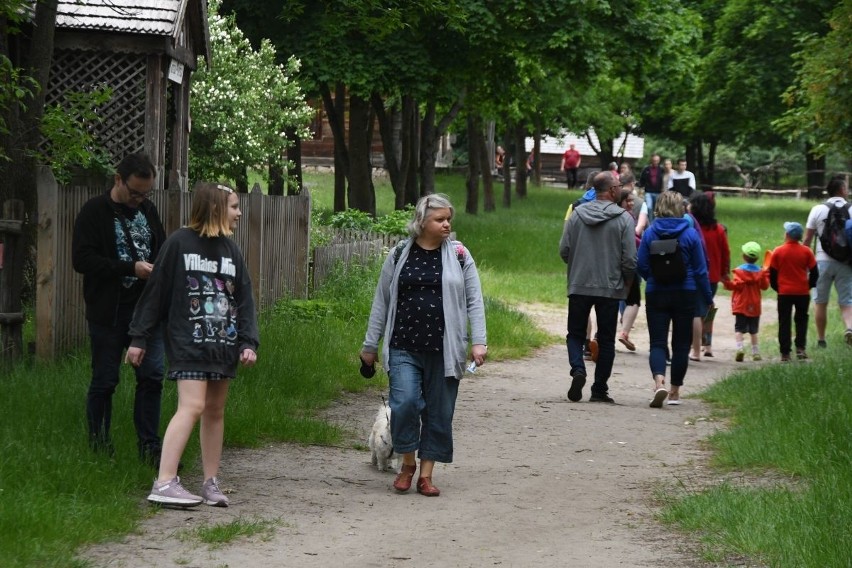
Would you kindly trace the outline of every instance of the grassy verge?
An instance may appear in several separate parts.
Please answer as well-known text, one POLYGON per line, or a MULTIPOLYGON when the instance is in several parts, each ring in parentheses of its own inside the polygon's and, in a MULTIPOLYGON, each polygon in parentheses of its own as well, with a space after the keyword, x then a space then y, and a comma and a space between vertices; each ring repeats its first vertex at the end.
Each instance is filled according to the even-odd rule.
POLYGON ((723 473, 733 470, 747 473, 745 482, 723 482, 710 487, 688 487, 662 514, 663 521, 699 535, 707 558, 713 561, 723 560, 728 556, 749 555, 775 567, 848 566, 852 536, 852 392, 847 381, 852 372, 852 358, 847 347, 839 343, 842 331, 835 312, 828 336, 836 341, 826 350, 811 350, 812 364, 776 364, 736 374, 712 387, 702 396, 730 421, 731 428, 713 436, 710 441, 714 451, 713 465, 723 473))

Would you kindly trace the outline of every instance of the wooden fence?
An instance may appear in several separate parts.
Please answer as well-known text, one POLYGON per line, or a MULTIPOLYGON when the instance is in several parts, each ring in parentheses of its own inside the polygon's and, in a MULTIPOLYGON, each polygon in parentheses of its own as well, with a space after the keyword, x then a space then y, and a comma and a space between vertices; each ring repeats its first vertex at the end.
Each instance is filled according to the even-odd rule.
POLYGON ((362 231, 335 229, 330 231, 331 240, 328 244, 315 247, 313 254, 313 268, 312 289, 317 289, 327 278, 334 266, 341 262, 346 268, 353 263, 363 264, 370 261, 374 257, 382 254, 395 245, 403 237, 362 231))
MULTIPOLYGON (((87 200, 105 191, 107 187, 59 187, 49 168, 41 167, 38 174, 37 263, 36 292, 36 355, 41 358, 53 358, 84 343, 87 336, 81 274, 75 273, 71 265, 71 241, 76 215, 87 200)), ((282 297, 305 298, 308 292, 309 227, 311 200, 307 191, 298 196, 266 196, 256 184, 250 194, 240 194, 240 205, 243 215, 234 237, 243 252, 251 277, 258 309, 264 309, 282 297)), ((158 209, 167 234, 185 224, 189 217, 191 193, 156 190, 149 196, 158 209)))

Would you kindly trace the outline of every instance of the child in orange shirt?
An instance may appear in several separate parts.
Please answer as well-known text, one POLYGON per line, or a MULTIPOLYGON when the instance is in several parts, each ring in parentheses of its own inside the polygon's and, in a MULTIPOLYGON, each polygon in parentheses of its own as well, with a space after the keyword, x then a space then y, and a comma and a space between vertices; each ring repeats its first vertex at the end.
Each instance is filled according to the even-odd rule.
POLYGON ((761 255, 761 248, 758 243, 751 241, 742 246, 744 264, 732 270, 732 279, 722 281, 725 288, 732 291, 732 311, 735 316, 735 337, 737 349, 735 357, 736 361, 743 362, 745 355, 743 337, 748 332, 751 336, 752 360, 761 361, 758 342, 759 321, 761 312, 761 291, 769 288, 769 275, 767 271, 760 268, 756 263, 761 255))
POLYGON ((799 242, 804 234, 802 224, 795 222, 784 222, 785 242, 772 252, 770 264, 770 285, 778 293, 777 304, 779 324, 778 336, 782 362, 789 362, 791 351, 791 315, 795 307, 795 327, 796 331, 795 342, 797 359, 802 360, 807 359, 806 344, 808 321, 808 310, 810 302, 810 289, 816 286, 819 272, 813 251, 799 242))

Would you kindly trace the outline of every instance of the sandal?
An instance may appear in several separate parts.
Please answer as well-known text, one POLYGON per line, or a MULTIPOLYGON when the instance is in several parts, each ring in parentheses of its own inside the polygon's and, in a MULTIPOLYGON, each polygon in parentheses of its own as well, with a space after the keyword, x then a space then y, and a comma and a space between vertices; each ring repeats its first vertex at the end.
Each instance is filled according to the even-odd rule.
POLYGON ((626 335, 622 334, 618 337, 618 341, 624 345, 631 352, 636 350, 636 346, 630 341, 626 335))

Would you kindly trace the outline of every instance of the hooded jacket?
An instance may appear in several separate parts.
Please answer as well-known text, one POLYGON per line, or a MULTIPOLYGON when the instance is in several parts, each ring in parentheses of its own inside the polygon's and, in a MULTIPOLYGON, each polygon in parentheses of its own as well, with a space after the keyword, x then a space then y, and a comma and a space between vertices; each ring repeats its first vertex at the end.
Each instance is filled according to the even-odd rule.
POLYGON ((636 262, 635 224, 631 215, 616 203, 600 200, 594 200, 576 208, 565 224, 559 248, 560 255, 567 266, 568 283, 567 290, 569 296, 575 294, 620 299, 626 298, 630 283, 635 276, 636 262))
POLYGON ((745 263, 733 270, 733 279, 722 281, 724 288, 732 291, 732 313, 752 317, 761 316, 761 291, 769 288, 769 270, 763 270, 755 264, 745 263))
POLYGON ((701 294, 708 305, 713 304, 713 297, 708 276, 707 264, 701 237, 686 218, 657 217, 643 235, 638 252, 638 272, 646 281, 646 293, 662 291, 693 290, 701 294), (683 282, 674 284, 662 285, 656 282, 651 272, 650 263, 650 243, 655 240, 665 239, 677 238, 687 270, 687 275, 683 282))

